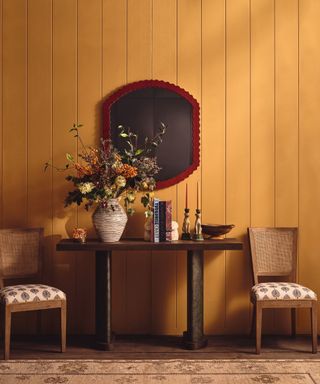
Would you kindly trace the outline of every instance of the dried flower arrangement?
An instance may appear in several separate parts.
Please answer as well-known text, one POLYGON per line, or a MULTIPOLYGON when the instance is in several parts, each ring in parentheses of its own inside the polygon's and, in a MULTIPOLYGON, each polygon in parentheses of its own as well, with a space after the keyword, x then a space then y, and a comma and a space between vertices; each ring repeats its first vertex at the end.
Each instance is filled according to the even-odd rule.
POLYGON ((154 149, 162 142, 166 129, 165 123, 160 122, 159 133, 152 138, 145 137, 143 148, 138 148, 138 135, 129 128, 121 125, 118 126, 119 134, 119 138, 125 141, 125 146, 124 150, 120 150, 114 147, 111 141, 102 139, 100 148, 89 147, 85 146, 81 138, 79 131, 81 124, 74 124, 70 131, 79 142, 81 147, 81 151, 77 159, 68 152, 66 156, 68 162, 64 168, 58 168, 49 163, 45 163, 45 170, 49 165, 60 171, 64 171, 74 169, 76 174, 67 175, 66 180, 72 182, 74 189, 69 192, 65 200, 65 207, 74 203, 81 205, 84 201, 86 210, 95 203, 105 206, 110 199, 123 197, 126 210, 130 216, 135 212, 132 206, 136 198, 138 192, 142 192, 141 202, 146 209, 146 216, 151 216, 151 203, 153 196, 153 192, 156 186, 155 175, 159 172, 160 168, 157 163, 157 158, 151 155, 154 149))

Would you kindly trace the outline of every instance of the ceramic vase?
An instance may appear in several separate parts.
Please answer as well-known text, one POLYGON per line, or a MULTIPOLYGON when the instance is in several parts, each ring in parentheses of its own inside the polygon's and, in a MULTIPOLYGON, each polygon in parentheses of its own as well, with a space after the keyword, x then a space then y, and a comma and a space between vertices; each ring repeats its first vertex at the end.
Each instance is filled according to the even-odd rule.
POLYGON ((97 233, 99 237, 102 242, 117 242, 121 237, 125 228, 128 219, 127 215, 117 199, 110 199, 106 206, 99 205, 96 209, 92 217, 93 224, 97 233))

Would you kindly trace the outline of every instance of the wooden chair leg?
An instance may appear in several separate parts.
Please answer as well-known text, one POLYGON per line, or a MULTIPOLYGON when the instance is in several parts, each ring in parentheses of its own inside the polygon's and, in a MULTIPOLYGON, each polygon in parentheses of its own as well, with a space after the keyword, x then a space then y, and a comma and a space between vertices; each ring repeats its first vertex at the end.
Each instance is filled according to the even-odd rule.
POLYGON ((315 300, 312 304, 311 313, 311 321, 312 339, 312 353, 317 353, 317 349, 318 345, 317 340, 317 303, 315 300))
POLYGON ((261 350, 261 342, 262 324, 262 308, 259 302, 257 302, 256 305, 256 346, 256 354, 260 354, 261 350))
POLYGON ((1 337, 3 340, 4 342, 5 328, 5 324, 4 326, 5 320, 5 305, 3 304, 1 304, 0 311, 1 311, 0 315, 1 323, 1 337))
POLYGON ((66 325, 67 309, 67 305, 66 300, 65 300, 61 302, 60 315, 61 334, 61 352, 65 352, 66 348, 66 325))
POLYGON ((291 334, 294 338, 296 335, 296 308, 291 308, 291 334))
POLYGON ((38 335, 41 335, 42 331, 42 311, 40 310, 39 309, 36 313, 36 322, 37 322, 36 326, 36 330, 38 335))
POLYGON ((10 358, 10 348, 11 328, 11 311, 10 306, 6 305, 5 307, 4 324, 4 359, 6 360, 10 358))
POLYGON ((253 304, 253 308, 251 320, 251 325, 250 336, 253 337, 255 336, 256 322, 256 306, 257 305, 253 304))

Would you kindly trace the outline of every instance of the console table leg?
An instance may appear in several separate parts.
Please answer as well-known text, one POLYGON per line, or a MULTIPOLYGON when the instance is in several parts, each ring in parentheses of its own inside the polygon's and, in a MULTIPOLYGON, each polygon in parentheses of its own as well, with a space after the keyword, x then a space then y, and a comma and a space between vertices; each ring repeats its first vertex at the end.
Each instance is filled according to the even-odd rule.
POLYGON ((198 251, 188 251, 187 260, 187 330, 184 334, 184 344, 187 349, 199 349, 205 347, 207 344, 207 340, 204 336, 203 331, 203 251, 196 250, 198 251))
POLYGON ((112 251, 96 251, 96 343, 99 348, 105 350, 112 350, 113 346, 112 341, 111 314, 111 265, 112 251))

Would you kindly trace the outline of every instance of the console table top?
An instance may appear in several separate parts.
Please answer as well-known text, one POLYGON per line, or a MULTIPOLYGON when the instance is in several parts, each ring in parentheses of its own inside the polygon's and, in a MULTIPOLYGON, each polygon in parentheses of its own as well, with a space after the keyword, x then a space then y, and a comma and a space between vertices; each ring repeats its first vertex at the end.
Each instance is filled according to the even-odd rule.
POLYGON ((63 239, 58 242, 56 246, 57 251, 121 251, 126 250, 131 251, 135 250, 146 251, 166 251, 174 250, 178 251, 191 250, 239 250, 243 249, 243 242, 235 238, 225 238, 223 239, 209 239, 201 241, 191 241, 181 240, 169 242, 163 242, 157 243, 144 241, 143 239, 125 239, 112 243, 104 243, 96 239, 88 239, 86 243, 83 244, 72 239, 63 239))

